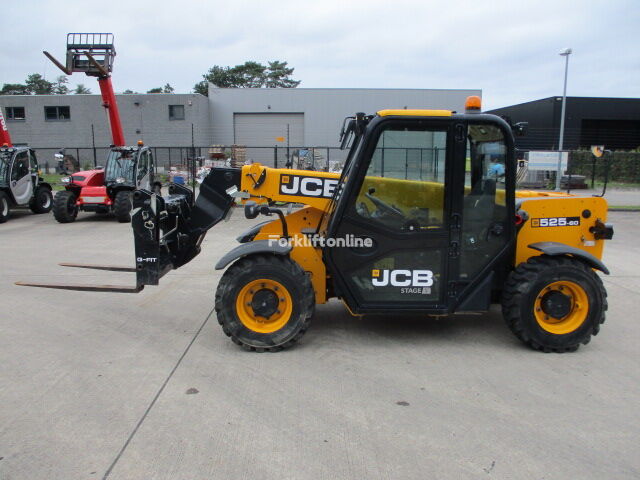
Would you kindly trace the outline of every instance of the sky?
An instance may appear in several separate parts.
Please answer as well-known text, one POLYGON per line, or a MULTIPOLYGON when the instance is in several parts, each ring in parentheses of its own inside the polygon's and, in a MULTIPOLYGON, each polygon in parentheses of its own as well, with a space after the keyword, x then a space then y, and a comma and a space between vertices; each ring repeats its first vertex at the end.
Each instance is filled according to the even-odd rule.
MULTIPOLYGON (((68 0, 21 1, 3 2, 3 27, 0 37, 0 83, 23 83, 28 73, 41 73, 50 81, 62 73, 41 54, 44 49, 63 60, 67 32, 113 32, 117 53, 113 75, 114 88, 119 92, 128 89, 141 92, 170 83, 177 93, 188 93, 212 65, 231 66, 254 60, 265 64, 271 60, 287 61, 295 70, 293 78, 302 81, 299 88, 393 88, 482 89, 485 110, 562 94, 565 60, 558 53, 569 46, 574 51, 569 60, 567 96, 640 97, 640 0, 618 1, 494 1, 324 0, 320 1, 290 0, 251 1, 139 0, 99 2, 68 0)), ((69 80, 71 86, 81 83, 98 93, 96 80, 77 72, 69 80)))

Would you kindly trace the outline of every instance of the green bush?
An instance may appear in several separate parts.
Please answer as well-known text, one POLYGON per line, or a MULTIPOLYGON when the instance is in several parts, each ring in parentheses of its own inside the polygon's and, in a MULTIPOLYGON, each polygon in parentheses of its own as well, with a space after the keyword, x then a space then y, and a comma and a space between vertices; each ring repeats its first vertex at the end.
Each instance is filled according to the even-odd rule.
POLYGON ((636 151, 616 151, 599 158, 594 157, 590 150, 578 150, 569 152, 569 172, 573 174, 583 175, 587 177, 587 183, 594 175, 595 181, 604 181, 607 164, 609 164, 609 181, 625 183, 640 183, 640 152, 636 151))

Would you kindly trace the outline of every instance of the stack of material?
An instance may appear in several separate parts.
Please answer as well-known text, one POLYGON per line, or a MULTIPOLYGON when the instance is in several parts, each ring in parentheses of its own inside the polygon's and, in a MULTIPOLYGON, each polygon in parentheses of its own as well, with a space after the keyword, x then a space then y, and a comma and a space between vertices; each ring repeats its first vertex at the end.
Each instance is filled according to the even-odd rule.
POLYGON ((224 145, 213 145, 209 148, 208 153, 210 158, 215 159, 224 159, 225 157, 225 152, 224 145))
POLYGON ((231 148, 232 153, 231 154, 231 166, 238 168, 243 166, 246 162, 246 146, 232 145, 231 148))

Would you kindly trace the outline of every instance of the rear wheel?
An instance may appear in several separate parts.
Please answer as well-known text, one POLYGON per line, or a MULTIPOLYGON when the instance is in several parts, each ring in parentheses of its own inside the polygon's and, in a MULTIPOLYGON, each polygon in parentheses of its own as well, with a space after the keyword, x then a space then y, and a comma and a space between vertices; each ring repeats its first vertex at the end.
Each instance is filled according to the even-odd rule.
POLYGON ((53 202, 53 213, 56 220, 61 223, 70 223, 76 220, 78 212, 78 208, 76 204, 76 197, 73 192, 66 190, 60 191, 55 195, 53 202))
POLYGON ((8 195, 4 192, 0 191, 0 223, 5 223, 9 219, 10 213, 10 206, 9 199, 8 195))
POLYGON ((38 186, 32 198, 29 203, 29 207, 33 213, 40 214, 48 213, 52 209, 53 205, 53 197, 52 193, 50 189, 42 185, 38 186))
POLYGON ((582 344, 588 344, 592 335, 596 335, 605 319, 605 313, 607 309, 606 291, 600 278, 591 268, 579 260, 566 257, 552 257, 543 255, 530 259, 516 268, 510 275, 504 290, 502 302, 503 315, 509 327, 518 338, 532 348, 546 352, 559 352, 574 351, 582 344))
POLYGON ((116 194, 114 205, 114 213, 118 222, 122 223, 126 223, 131 221, 130 213, 132 208, 132 193, 129 191, 121 191, 116 194))
POLYGON ((226 271, 219 283, 216 294, 215 307, 220 325, 233 342, 249 350, 261 352, 266 351, 279 351, 292 345, 299 340, 309 327, 315 304, 314 292, 309 278, 299 265, 286 257, 270 255, 253 255, 239 260, 226 271))

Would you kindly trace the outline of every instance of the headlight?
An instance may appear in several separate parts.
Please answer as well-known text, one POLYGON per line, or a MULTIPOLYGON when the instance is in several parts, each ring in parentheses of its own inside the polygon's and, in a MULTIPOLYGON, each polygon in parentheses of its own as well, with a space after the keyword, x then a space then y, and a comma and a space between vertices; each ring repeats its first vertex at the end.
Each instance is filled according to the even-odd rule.
POLYGON ((60 180, 61 183, 63 184, 67 184, 71 182, 71 177, 67 177, 69 176, 65 177, 62 177, 60 180))
POLYGON ((120 184, 123 183, 125 183, 126 179, 123 177, 117 177, 115 181, 120 184))

